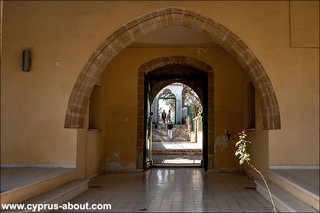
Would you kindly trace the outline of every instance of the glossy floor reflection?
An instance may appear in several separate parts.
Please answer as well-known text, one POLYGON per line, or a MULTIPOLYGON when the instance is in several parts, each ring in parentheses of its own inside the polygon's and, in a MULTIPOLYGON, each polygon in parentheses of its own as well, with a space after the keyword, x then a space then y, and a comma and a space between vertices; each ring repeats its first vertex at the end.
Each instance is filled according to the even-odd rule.
POLYGON ((100 204, 109 203, 112 207, 111 212, 232 212, 272 212, 272 206, 259 194, 254 190, 255 186, 252 180, 244 174, 240 173, 229 173, 205 172, 200 168, 155 168, 144 172, 120 173, 105 173, 92 179, 89 184, 89 190, 73 199, 69 202, 79 204, 89 202, 89 204, 100 204))

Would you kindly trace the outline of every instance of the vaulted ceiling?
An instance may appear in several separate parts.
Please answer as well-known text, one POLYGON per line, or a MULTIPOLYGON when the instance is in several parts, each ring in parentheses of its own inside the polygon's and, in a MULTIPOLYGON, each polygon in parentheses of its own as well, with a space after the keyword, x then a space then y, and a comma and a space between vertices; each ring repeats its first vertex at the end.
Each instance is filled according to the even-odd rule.
POLYGON ((182 26, 169 26, 171 27, 162 28, 154 31, 140 38, 129 47, 183 47, 198 48, 215 47, 219 46, 215 42, 208 37, 200 33, 186 27, 182 26))

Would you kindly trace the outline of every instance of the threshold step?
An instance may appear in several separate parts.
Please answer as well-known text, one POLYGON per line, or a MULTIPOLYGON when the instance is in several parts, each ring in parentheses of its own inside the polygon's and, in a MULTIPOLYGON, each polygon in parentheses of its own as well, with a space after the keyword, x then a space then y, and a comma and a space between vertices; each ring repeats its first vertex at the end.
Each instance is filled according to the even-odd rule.
MULTIPOLYGON (((5 184, 9 190, 5 191, 0 194, 0 199, 2 204, 18 204, 32 198, 63 185, 72 181, 75 180, 75 170, 63 170, 63 172, 54 172, 49 168, 42 168, 24 167, 22 168, 13 168, 1 174, 2 178, 5 179, 4 185, 5 184)), ((3 171, 3 168, 0 170, 3 171)))
MULTIPOLYGON (((22 202, 22 204, 62 204, 67 202, 78 195, 82 193, 88 189, 88 184, 89 180, 76 180, 74 181, 73 181, 58 187, 54 189, 22 202)), ((32 212, 32 210, 26 210, 22 212, 32 212)))
MULTIPOLYGON (((307 204, 288 193, 277 186, 269 182, 268 181, 268 185, 270 189, 276 208, 279 212, 320 212, 307 204)), ((256 189, 258 193, 259 193, 267 200, 271 203, 271 201, 267 190, 264 183, 259 181, 255 181, 256 185, 256 189)))
POLYGON ((317 186, 316 181, 319 181, 319 170, 300 169, 298 170, 271 170, 270 174, 269 174, 268 178, 271 182, 294 196, 299 199, 316 209, 319 210, 319 183, 317 186))
POLYGON ((202 150, 200 149, 158 149, 156 150, 152 150, 152 154, 155 155, 202 155, 202 150))

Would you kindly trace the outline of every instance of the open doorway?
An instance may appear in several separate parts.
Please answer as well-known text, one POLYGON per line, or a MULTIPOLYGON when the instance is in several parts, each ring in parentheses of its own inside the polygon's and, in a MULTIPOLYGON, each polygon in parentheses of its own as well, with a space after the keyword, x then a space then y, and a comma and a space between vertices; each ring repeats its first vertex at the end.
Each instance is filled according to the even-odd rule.
POLYGON ((151 108, 153 112, 152 127, 152 159, 154 167, 170 167, 175 166, 200 167, 203 160, 203 109, 201 101, 196 92, 188 86, 182 83, 175 82, 166 86, 160 90, 154 99, 151 108), (170 131, 170 126, 173 127, 170 131))
MULTIPOLYGON (((145 136, 141 142, 143 145, 143 162, 142 160, 144 170, 153 166, 152 147, 152 132, 155 127, 153 119, 158 116, 158 112, 152 106, 156 96, 165 87, 172 84, 177 83, 183 84, 188 86, 193 89, 200 99, 203 106, 202 121, 203 134, 202 139, 202 158, 200 166, 207 171, 208 167, 213 168, 213 143, 207 143, 213 141, 213 131, 208 131, 209 127, 213 128, 213 75, 213 71, 210 66, 194 58, 180 56, 168 57, 170 58, 163 57, 150 61, 140 67, 138 76, 140 80, 140 102, 138 102, 138 115, 138 120, 142 124, 143 130, 140 134, 145 136)), ((175 122, 180 124, 178 113, 180 111, 176 111, 175 122)), ((182 102, 176 101, 176 106, 181 105, 182 108, 182 102)), ((139 136, 137 143, 140 143, 139 136)), ((138 163, 142 161, 137 159, 138 163)), ((141 150, 139 147, 138 152, 141 150)))
MULTIPOLYGON (((175 123, 176 119, 176 104, 177 100, 176 96, 172 92, 169 86, 167 86, 157 95, 152 107, 157 111, 157 115, 158 117, 154 119, 157 123, 160 123, 165 124, 171 122, 175 123), (157 108, 154 108, 155 103, 157 108)), ((171 87, 175 87, 179 88, 179 85, 175 85, 173 83, 171 87)))

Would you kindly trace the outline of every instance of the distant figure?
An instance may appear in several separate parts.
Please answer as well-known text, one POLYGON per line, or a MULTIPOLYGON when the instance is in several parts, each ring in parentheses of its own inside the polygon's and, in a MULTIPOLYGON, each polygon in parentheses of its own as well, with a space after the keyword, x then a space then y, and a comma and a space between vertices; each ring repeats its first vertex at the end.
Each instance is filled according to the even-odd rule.
POLYGON ((168 131, 168 135, 171 141, 172 141, 172 133, 173 125, 171 121, 170 121, 168 125, 167 126, 168 131))
POLYGON ((166 115, 166 113, 164 109, 161 115, 161 116, 163 123, 165 123, 166 115))
POLYGON ((170 123, 171 121, 171 110, 169 110, 167 116, 167 122, 170 123))

